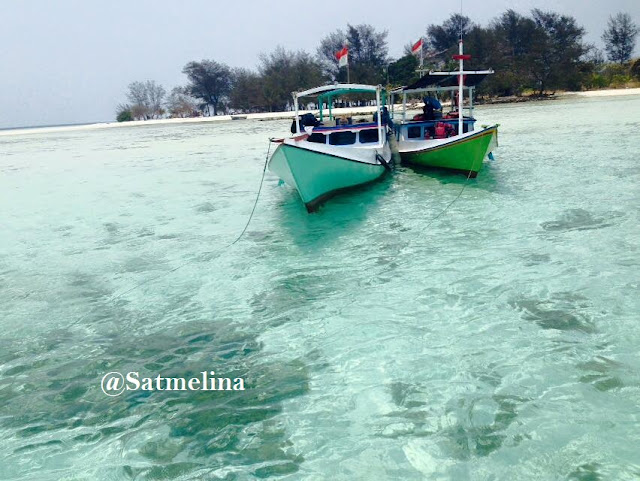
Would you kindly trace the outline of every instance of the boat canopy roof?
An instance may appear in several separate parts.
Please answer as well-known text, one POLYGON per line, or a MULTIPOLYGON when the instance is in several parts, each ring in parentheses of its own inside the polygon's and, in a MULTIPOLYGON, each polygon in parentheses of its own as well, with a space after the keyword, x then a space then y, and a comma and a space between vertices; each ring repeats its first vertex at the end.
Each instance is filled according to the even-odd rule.
MULTIPOLYGON (((394 90, 394 93, 409 93, 419 91, 435 91, 449 87, 453 87, 458 88, 459 75, 452 74, 450 75, 443 75, 443 72, 429 72, 429 74, 422 77, 411 85, 398 88, 394 90)), ((478 73, 471 71, 465 73, 464 87, 467 88, 476 86, 484 80, 493 71, 478 71, 478 73)))
POLYGON ((332 84, 314 88, 300 92, 296 92, 295 95, 297 98, 304 97, 316 97, 321 100, 328 100, 334 97, 351 93, 374 93, 382 87, 362 84, 332 84))

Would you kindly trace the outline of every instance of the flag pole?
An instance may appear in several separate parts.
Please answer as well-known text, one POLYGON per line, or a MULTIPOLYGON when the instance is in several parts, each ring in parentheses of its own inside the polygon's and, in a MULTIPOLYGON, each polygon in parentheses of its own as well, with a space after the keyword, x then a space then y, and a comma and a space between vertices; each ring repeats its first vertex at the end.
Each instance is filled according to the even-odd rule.
POLYGON ((350 76, 349 61, 349 57, 347 53, 347 83, 350 83, 350 76))

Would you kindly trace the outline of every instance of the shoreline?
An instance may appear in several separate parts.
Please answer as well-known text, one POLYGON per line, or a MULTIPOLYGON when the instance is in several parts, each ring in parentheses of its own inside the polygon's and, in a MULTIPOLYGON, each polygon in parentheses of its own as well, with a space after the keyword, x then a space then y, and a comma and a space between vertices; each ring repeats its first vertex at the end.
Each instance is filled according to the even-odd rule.
MULTIPOLYGON (((213 122, 235 121, 240 122, 244 120, 258 120, 263 121, 293 119, 293 111, 286 111, 282 112, 274 112, 243 114, 223 115, 212 117, 178 118, 157 119, 122 122, 109 122, 51 127, 8 128, 0 131, 0 137, 18 135, 66 132, 101 129, 180 124, 197 124, 213 122), (233 116, 242 116, 244 119, 232 120, 233 116)), ((505 103, 517 103, 538 100, 558 99, 576 97, 604 97, 640 95, 640 88, 625 88, 623 89, 608 89, 574 92, 561 92, 550 98, 541 99, 517 97, 501 102, 482 102, 475 105, 493 105, 505 103)), ((365 107, 333 108, 332 112, 336 115, 365 115, 372 114, 375 110, 375 106, 365 107)), ((318 111, 304 111, 299 112, 311 112, 317 115, 318 111)))
POLYGON ((537 101, 556 100, 577 97, 595 98, 600 97, 625 96, 632 95, 640 95, 640 88, 605 89, 584 91, 558 91, 557 93, 542 97, 538 97, 534 95, 526 96, 520 96, 498 97, 492 98, 485 100, 478 100, 475 105, 493 105, 502 104, 521 103, 537 101))

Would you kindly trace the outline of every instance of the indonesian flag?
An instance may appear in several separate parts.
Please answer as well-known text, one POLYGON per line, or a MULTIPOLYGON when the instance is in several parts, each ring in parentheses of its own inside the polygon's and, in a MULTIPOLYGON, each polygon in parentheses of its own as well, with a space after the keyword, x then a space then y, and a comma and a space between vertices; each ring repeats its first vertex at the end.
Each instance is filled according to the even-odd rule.
POLYGON ((348 64, 348 48, 346 45, 345 47, 336 53, 336 59, 337 57, 339 67, 347 66, 348 64))
POLYGON ((413 45, 411 50, 412 52, 412 54, 417 55, 422 51, 423 43, 422 37, 420 40, 413 45))

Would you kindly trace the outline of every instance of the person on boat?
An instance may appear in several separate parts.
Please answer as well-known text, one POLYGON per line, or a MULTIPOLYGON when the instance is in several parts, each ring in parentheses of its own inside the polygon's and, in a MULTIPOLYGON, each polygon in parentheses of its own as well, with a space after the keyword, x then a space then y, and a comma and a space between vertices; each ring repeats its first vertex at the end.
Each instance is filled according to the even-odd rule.
POLYGON ((424 105, 423 109, 424 119, 428 121, 434 120, 441 117, 441 112, 442 106, 440 102, 435 98, 429 95, 423 99, 424 105), (439 116, 437 111, 440 111, 439 116))
MULTIPOLYGON (((391 128, 395 127, 394 126, 389 113, 388 109, 385 105, 382 109, 381 122, 383 125, 387 125, 391 128)), ((373 118, 373 122, 377 122, 378 117, 377 116, 377 112, 374 112, 373 118)))
POLYGON ((390 115, 387 107, 385 105, 382 110, 382 123, 388 125, 389 128, 393 129, 394 125, 390 115))
MULTIPOLYGON (((300 127, 300 131, 304 133, 304 126, 310 126, 315 127, 319 125, 320 121, 311 113, 306 113, 299 118, 300 127)), ((296 133, 296 120, 294 119, 291 126, 291 133, 296 133)))
POLYGON ((423 108, 423 113, 415 115, 412 120, 417 121, 431 121, 442 118, 442 111, 441 113, 442 105, 436 98, 429 96, 423 98, 424 105, 423 108))

